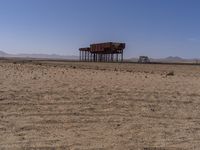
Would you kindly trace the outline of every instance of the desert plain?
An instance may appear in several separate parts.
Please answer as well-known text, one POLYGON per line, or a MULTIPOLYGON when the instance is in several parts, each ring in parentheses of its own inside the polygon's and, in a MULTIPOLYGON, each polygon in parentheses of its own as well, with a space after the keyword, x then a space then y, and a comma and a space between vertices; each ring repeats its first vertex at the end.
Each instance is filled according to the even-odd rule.
POLYGON ((196 65, 179 65, 147 64, 117 63, 97 63, 75 62, 39 61, 30 61, 0 60, 0 150, 15 150, 28 149, 35 150, 61 149, 74 150, 108 150, 113 149, 126 150, 200 150, 200 66, 196 65))

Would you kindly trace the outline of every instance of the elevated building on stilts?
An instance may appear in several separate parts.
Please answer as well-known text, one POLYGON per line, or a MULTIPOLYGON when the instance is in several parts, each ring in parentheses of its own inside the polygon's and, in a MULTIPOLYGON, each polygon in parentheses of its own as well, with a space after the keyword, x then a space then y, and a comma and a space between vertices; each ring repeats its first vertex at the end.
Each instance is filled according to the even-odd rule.
POLYGON ((105 43, 91 44, 90 47, 81 48, 79 49, 80 55, 80 61, 95 62, 123 62, 123 52, 125 48, 125 43, 120 43, 109 42, 105 43))

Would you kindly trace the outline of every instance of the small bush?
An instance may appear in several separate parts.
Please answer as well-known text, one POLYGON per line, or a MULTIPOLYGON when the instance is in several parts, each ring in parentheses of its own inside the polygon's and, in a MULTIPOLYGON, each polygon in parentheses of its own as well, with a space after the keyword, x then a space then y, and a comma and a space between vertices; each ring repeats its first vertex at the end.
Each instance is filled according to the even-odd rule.
POLYGON ((174 76, 174 74, 175 76, 174 71, 170 71, 170 72, 165 75, 168 76, 174 76))

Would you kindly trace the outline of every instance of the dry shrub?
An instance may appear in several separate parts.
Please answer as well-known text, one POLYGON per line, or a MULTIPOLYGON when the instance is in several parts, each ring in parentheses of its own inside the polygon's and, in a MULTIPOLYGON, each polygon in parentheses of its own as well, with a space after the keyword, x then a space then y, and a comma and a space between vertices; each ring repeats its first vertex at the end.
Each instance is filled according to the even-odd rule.
POLYGON ((126 71, 131 73, 133 71, 131 70, 126 70, 126 71))
POLYGON ((75 69, 76 69, 76 66, 70 66, 70 68, 75 69))
POLYGON ((42 66, 42 63, 37 63, 36 65, 42 66))
POLYGON ((174 76, 175 75, 174 71, 171 71, 167 73, 166 76, 174 76))

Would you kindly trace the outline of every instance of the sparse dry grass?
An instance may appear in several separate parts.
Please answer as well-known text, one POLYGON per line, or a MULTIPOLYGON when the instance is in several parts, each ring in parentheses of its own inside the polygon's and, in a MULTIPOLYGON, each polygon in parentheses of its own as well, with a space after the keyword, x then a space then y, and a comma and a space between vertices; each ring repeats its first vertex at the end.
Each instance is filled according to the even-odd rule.
POLYGON ((156 65, 89 63, 68 62, 64 63, 60 62, 37 62, 9 63, 5 62, 0 64, 0 149, 72 149, 119 149, 154 150, 156 146, 162 150, 192 149, 197 150, 200 146, 200 94, 200 66, 156 65), (173 76, 165 77, 172 70, 176 71, 173 76))

